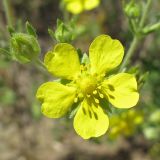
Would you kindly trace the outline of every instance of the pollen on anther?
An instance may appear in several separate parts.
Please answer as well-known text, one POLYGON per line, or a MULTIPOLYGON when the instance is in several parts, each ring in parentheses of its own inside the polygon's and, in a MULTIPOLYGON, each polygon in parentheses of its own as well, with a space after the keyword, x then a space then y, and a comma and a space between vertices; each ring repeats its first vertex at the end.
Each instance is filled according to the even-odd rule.
POLYGON ((95 98, 96 99, 94 99, 97 104, 99 104, 99 100, 95 98))
POLYGON ((103 88, 100 86, 96 87, 100 90, 103 88))
POLYGON ((93 93, 95 96, 97 94, 97 90, 94 90, 93 93))
POLYGON ((76 98, 78 97, 74 98, 74 102, 77 103, 78 102, 78 98, 76 98))
POLYGON ((104 96, 102 93, 101 93, 99 93, 100 98, 102 98, 103 100, 104 96))

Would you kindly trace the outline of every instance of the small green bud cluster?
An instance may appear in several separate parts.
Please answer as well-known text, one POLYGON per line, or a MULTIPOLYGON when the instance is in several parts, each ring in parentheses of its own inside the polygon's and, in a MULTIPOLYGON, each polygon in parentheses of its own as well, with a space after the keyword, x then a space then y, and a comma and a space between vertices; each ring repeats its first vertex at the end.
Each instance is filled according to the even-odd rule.
POLYGON ((37 60, 39 55, 41 51, 41 49, 37 39, 37 35, 35 30, 31 24, 27 22, 26 23, 26 31, 28 32, 24 33, 20 32, 16 32, 14 28, 10 27, 8 27, 8 30, 10 34, 10 39, 9 50, 8 50, 1 48, 0 49, 0 50, 4 55, 9 57, 11 60, 15 60, 21 63, 27 63, 32 61, 36 61, 37 60))
POLYGON ((130 0, 130 2, 124 4, 124 11, 127 17, 128 17, 129 25, 130 23, 130 28, 133 34, 134 34, 139 38, 143 38, 144 36, 157 30, 160 29, 160 22, 158 18, 158 22, 151 24, 146 25, 146 23, 145 23, 148 18, 146 15, 148 12, 149 7, 151 4, 151 0, 149 0, 146 4, 139 1, 134 0, 130 0))
POLYGON ((13 59, 14 59, 20 62, 21 63, 27 63, 31 61, 33 61, 38 58, 39 55, 41 50, 38 42, 36 33, 34 28, 28 22, 27 21, 26 26, 27 33, 20 33, 14 32, 11 34, 10 45, 10 53, 13 59))
POLYGON ((13 58, 16 60, 20 61, 22 63, 26 63, 31 61, 37 58, 40 52, 40 47, 38 42, 36 38, 32 35, 27 34, 23 33, 14 33, 11 38, 10 41, 10 51, 12 56, 13 54, 13 58))
POLYGON ((60 43, 70 43, 74 40, 80 35, 84 32, 84 28, 82 27, 78 27, 78 29, 76 25, 77 17, 73 17, 75 18, 72 18, 69 22, 65 23, 59 19, 57 19, 57 25, 55 31, 51 30, 53 29, 48 29, 49 34, 51 37, 53 39, 60 43))
POLYGON ((126 4, 125 8, 124 9, 126 15, 130 18, 138 18, 139 17, 141 13, 140 10, 141 10, 139 5, 137 4, 133 1, 129 2, 131 3, 126 4))

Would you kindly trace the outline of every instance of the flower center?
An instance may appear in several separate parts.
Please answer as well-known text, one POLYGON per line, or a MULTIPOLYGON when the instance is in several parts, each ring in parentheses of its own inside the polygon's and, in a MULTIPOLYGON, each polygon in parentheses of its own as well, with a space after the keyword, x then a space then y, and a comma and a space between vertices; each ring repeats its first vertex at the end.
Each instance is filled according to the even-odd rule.
POLYGON ((81 91, 84 95, 88 95, 92 94, 94 90, 95 90, 97 86, 97 82, 96 78, 92 77, 94 76, 89 75, 88 76, 84 76, 79 79, 78 81, 78 85, 81 91))

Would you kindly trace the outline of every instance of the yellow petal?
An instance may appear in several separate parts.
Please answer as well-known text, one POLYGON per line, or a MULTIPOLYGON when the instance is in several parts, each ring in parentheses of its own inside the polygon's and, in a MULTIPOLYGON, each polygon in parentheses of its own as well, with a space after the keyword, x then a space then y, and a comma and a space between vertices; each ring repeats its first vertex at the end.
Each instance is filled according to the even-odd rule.
POLYGON ((55 82, 48 82, 43 84, 39 87, 39 88, 36 95, 37 99, 39 99, 42 103, 42 113, 46 116, 50 118, 58 118, 63 116, 68 112, 74 101, 75 95, 75 88, 62 85, 62 84, 55 82))
POLYGON ((45 57, 44 61, 45 65, 49 72, 51 72, 54 76, 66 79, 72 80, 80 71, 80 65, 79 58, 77 52, 73 46, 69 44, 65 43, 60 43, 55 46, 54 50, 48 52, 45 57))
POLYGON ((124 53, 124 49, 120 41, 112 39, 110 36, 106 35, 100 35, 92 42, 89 50, 89 54, 91 65, 91 69, 92 73, 103 74, 113 69, 118 66, 121 62, 123 58, 124 53))
POLYGON ((98 105, 94 106, 96 105, 92 103, 87 101, 88 100, 84 100, 81 105, 76 114, 74 120, 74 126, 75 130, 82 138, 87 139, 91 138, 92 137, 98 137, 104 134, 107 130, 109 125, 109 121, 108 117, 104 112, 102 108, 98 105))
POLYGON ((82 5, 81 0, 64 0, 65 3, 66 1, 66 9, 70 12, 74 14, 78 14, 82 12, 84 8, 83 7, 83 3, 82 5))
POLYGON ((85 3, 85 8, 86 10, 90 10, 96 7, 100 4, 100 0, 86 0, 85 3))
POLYGON ((137 91, 137 82, 134 76, 130 74, 124 73, 120 73, 116 75, 111 77, 103 82, 102 85, 102 90, 109 100, 112 105, 118 108, 128 108, 132 107, 136 105, 139 99, 139 95, 137 91))

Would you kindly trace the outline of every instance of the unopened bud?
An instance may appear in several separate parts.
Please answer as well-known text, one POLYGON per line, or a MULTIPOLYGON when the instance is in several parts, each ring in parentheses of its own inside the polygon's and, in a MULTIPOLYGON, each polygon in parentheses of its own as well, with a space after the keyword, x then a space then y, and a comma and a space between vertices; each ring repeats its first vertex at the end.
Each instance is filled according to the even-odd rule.
POLYGON ((11 38, 10 43, 10 50, 11 54, 13 57, 13 58, 22 63, 26 63, 36 59, 37 58, 39 54, 41 49, 40 48, 39 44, 37 40, 34 36, 23 33, 14 33, 11 38))
POLYGON ((124 9, 124 10, 126 14, 129 18, 136 18, 140 16, 140 6, 137 4, 136 4, 132 1, 126 5, 124 9))

